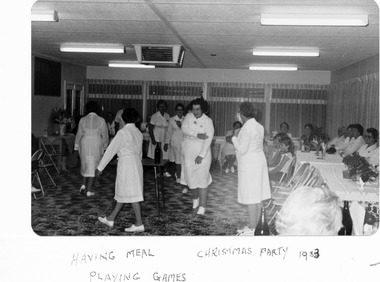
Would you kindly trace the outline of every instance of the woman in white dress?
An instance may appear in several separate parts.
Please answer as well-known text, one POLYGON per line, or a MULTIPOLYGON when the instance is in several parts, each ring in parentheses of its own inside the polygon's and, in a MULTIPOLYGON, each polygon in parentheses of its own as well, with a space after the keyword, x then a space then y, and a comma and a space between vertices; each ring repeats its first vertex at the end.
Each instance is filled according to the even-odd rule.
POLYGON ((243 102, 240 106, 240 115, 243 125, 237 137, 232 137, 232 141, 235 147, 238 163, 238 202, 242 204, 247 205, 249 218, 249 225, 243 229, 238 231, 238 235, 253 235, 258 219, 262 201, 270 198, 271 196, 267 162, 263 149, 264 133, 264 127, 255 120, 256 112, 252 103, 248 102, 243 102))
POLYGON ((118 158, 117 171, 115 189, 115 196, 116 204, 111 214, 106 217, 99 217, 98 220, 109 227, 113 227, 115 218, 125 203, 131 203, 133 209, 135 214, 136 223, 125 229, 126 232, 144 232, 145 230, 142 221, 140 202, 143 201, 143 169, 141 160, 142 158, 142 144, 143 138, 142 134, 135 124, 139 117, 138 112, 133 108, 124 109, 122 116, 125 126, 119 130, 108 147, 96 170, 96 174, 100 175, 106 166, 117 152, 118 158))
POLYGON ((95 195, 92 189, 95 179, 95 170, 101 159, 103 152, 107 148, 109 140, 108 129, 105 120, 97 114, 99 107, 97 103, 93 101, 89 101, 85 106, 87 114, 86 116, 80 119, 76 136, 74 150, 79 151, 81 166, 81 174, 83 177, 83 184, 80 188, 79 192, 82 193, 87 190, 86 194, 88 198, 95 195))
POLYGON ((192 103, 192 113, 187 114, 181 128, 184 135, 182 146, 183 161, 182 165, 181 184, 186 185, 190 188, 192 194, 193 204, 193 209, 198 209, 197 214, 204 214, 207 200, 208 186, 212 183, 212 178, 210 173, 211 159, 211 151, 210 147, 214 133, 213 121, 203 113, 207 111, 207 102, 200 98, 197 98, 192 103))
MULTIPOLYGON (((166 113, 167 103, 163 100, 159 100, 157 103, 157 112, 151 116, 149 127, 150 142, 147 155, 149 158, 154 159, 154 154, 157 142, 160 142, 162 147, 166 139, 167 129, 168 129, 170 117, 168 113, 166 113)), ((161 146, 162 154, 162 160, 168 160, 168 152, 163 150, 161 146)), ((166 171, 166 167, 164 167, 164 176, 168 177, 172 176, 166 171)))
POLYGON ((373 128, 368 128, 363 136, 365 141, 365 144, 358 150, 358 154, 363 157, 367 160, 369 164, 376 166, 379 164, 379 152, 378 141, 379 133, 377 129, 373 128))
POLYGON ((181 128, 184 119, 184 115, 185 106, 179 102, 175 107, 176 115, 170 118, 169 123, 168 130, 166 135, 166 139, 164 147, 164 152, 168 151, 169 158, 170 162, 175 162, 176 166, 176 170, 175 177, 177 183, 180 183, 181 169, 181 146, 183 139, 183 134, 181 128))

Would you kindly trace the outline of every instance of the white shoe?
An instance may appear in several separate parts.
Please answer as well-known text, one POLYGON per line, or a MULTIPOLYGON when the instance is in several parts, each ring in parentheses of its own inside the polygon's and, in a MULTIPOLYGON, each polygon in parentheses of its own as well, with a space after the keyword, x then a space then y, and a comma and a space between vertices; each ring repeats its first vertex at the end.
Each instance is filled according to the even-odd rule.
POLYGON ((145 230, 144 225, 136 226, 133 224, 128 228, 125 228, 125 232, 144 232, 145 230))
POLYGON ((95 195, 95 193, 93 192, 87 191, 86 195, 87 197, 91 197, 95 195))
POLYGON ((250 229, 248 228, 243 231, 239 233, 238 232, 236 236, 254 236, 255 229, 250 229))
POLYGON ((86 188, 85 185, 82 185, 79 190, 79 193, 82 194, 83 193, 84 194, 86 188))
POLYGON ((231 173, 235 173, 235 170, 233 166, 231 168, 231 173))
POLYGON ((196 209, 199 205, 199 198, 197 199, 193 199, 193 209, 196 209))
POLYGON ((166 177, 172 177, 170 176, 172 175, 167 172, 166 171, 163 175, 166 177))
POLYGON ((197 212, 198 215, 204 215, 206 210, 205 208, 201 206, 201 208, 200 206, 197 212))
POLYGON ((229 169, 227 167, 225 170, 225 173, 229 173, 229 169))
POLYGON ((180 178, 176 178, 176 183, 180 184, 181 183, 181 179, 180 178))
POLYGON ((188 193, 188 189, 186 188, 185 187, 182 191, 183 195, 184 194, 188 193))
POLYGON ((102 223, 108 226, 109 227, 113 227, 114 225, 114 221, 111 221, 107 220, 107 217, 98 217, 98 220, 102 223))
POLYGON ((33 193, 42 191, 40 190, 42 189, 38 189, 32 186, 31 189, 32 194, 33 193))

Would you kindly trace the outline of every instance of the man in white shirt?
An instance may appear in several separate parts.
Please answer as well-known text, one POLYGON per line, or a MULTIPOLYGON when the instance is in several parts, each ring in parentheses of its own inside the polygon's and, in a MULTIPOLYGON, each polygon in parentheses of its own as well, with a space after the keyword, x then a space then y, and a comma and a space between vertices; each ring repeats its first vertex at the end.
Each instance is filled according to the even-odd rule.
POLYGON ((358 151, 365 143, 365 142, 362 136, 363 134, 363 127, 359 124, 352 124, 350 130, 352 137, 353 141, 350 140, 349 146, 343 151, 340 152, 343 157, 353 154, 353 153, 358 151))
POLYGON ((365 157, 369 164, 376 166, 379 164, 379 158, 378 139, 379 133, 377 129, 373 128, 368 128, 364 134, 363 137, 365 141, 365 144, 358 150, 358 154, 363 157, 365 157))
MULTIPOLYGON (((339 146, 344 144, 346 139, 345 132, 346 134, 346 130, 347 131, 345 126, 340 126, 338 129, 338 136, 337 136, 333 139, 327 144, 327 148, 334 147, 339 147, 339 146)), ((349 141, 349 139, 346 140, 349 141)))
POLYGON ((355 141, 355 137, 354 139, 352 135, 352 131, 351 129, 353 124, 350 124, 347 128, 347 129, 344 134, 345 138, 344 142, 341 142, 339 145, 335 146, 335 147, 338 152, 342 152, 350 145, 355 141))

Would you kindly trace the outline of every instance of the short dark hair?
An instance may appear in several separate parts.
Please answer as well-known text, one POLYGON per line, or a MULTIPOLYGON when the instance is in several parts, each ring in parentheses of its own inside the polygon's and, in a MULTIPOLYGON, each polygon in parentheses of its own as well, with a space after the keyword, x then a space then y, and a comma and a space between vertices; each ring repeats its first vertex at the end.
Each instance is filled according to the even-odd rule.
POLYGON ((372 135, 373 139, 377 142, 379 137, 379 131, 377 129, 373 128, 369 128, 365 130, 372 135))
POLYGON ((285 137, 284 137, 280 139, 279 138, 279 142, 285 144, 287 147, 288 145, 288 152, 290 152, 294 157, 294 142, 293 144, 292 139, 287 136, 285 137))
POLYGON ((287 134, 282 132, 277 133, 274 137, 274 139, 276 139, 280 141, 286 137, 289 138, 287 134))
POLYGON ((362 125, 358 124, 354 124, 350 127, 353 129, 357 129, 357 131, 361 134, 359 135, 363 135, 364 129, 362 125))
POLYGON ((248 102, 243 102, 242 104, 241 102, 239 109, 241 114, 248 118, 255 118, 257 116, 257 112, 253 104, 254 103, 248 102))
POLYGON ((314 126, 310 123, 306 123, 308 124, 305 124, 304 128, 309 127, 311 130, 312 132, 314 130, 314 126))
POLYGON ((159 99, 156 105, 157 109, 159 106, 159 105, 164 104, 166 108, 167 106, 167 102, 161 99, 160 101, 159 99))
POLYGON ((185 106, 181 103, 177 103, 175 106, 175 110, 177 110, 178 107, 182 107, 183 110, 185 110, 185 106))
POLYGON ((241 122, 240 121, 236 121, 233 123, 233 127, 235 127, 236 124, 239 124, 241 128, 243 126, 241 122))
POLYGON ((286 125, 287 129, 289 129, 289 126, 287 122, 283 122, 280 124, 280 128, 283 126, 281 125, 286 125))
POLYGON ((191 103, 192 106, 196 105, 200 105, 201 109, 203 113, 206 113, 208 109, 208 103, 202 98, 196 98, 198 99, 194 99, 191 103))
POLYGON ((88 101, 85 106, 86 112, 88 114, 92 112, 97 113, 95 114, 99 114, 99 112, 100 108, 98 103, 94 101, 88 101))
POLYGON ((123 110, 122 117, 123 121, 127 124, 128 123, 136 123, 139 119, 139 114, 136 109, 132 108, 126 108, 123 110))

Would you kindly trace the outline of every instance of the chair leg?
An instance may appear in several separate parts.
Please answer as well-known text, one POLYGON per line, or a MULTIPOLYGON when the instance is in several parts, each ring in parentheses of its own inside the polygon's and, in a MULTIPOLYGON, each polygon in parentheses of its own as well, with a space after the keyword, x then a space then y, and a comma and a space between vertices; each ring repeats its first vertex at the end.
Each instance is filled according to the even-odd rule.
POLYGON ((49 159, 50 159, 53 165, 58 173, 59 175, 60 173, 60 171, 57 166, 53 160, 52 156, 50 155, 49 154, 49 159))
POLYGON ((49 177, 52 182, 55 188, 57 186, 54 181, 50 174, 45 166, 44 167, 44 168, 49 177))
MULTIPOLYGON (((38 182, 41 190, 42 196, 41 198, 44 197, 44 190, 40 177, 38 172, 37 172, 33 173, 32 185, 34 181, 34 179, 37 179, 38 182)), ((38 199, 36 195, 37 192, 34 192, 33 195, 35 199, 38 199)))

